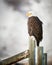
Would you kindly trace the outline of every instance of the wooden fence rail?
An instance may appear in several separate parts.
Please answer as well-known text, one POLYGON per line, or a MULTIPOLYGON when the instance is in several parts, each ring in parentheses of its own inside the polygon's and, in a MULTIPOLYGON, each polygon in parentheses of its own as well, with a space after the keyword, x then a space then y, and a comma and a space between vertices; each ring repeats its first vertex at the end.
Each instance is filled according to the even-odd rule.
POLYGON ((17 62, 21 60, 29 57, 29 50, 27 50, 23 52, 11 57, 3 60, 1 62, 0 60, 0 65, 10 65, 17 62))

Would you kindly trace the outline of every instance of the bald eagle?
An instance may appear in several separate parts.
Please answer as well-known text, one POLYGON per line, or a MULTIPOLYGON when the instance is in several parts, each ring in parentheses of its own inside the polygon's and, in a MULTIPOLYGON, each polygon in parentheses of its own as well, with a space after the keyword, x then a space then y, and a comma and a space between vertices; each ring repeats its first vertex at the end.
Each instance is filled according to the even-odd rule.
POLYGON ((34 36, 35 37, 37 42, 37 46, 39 46, 39 42, 42 40, 43 36, 42 23, 37 16, 32 16, 28 18, 28 32, 30 36, 34 36))

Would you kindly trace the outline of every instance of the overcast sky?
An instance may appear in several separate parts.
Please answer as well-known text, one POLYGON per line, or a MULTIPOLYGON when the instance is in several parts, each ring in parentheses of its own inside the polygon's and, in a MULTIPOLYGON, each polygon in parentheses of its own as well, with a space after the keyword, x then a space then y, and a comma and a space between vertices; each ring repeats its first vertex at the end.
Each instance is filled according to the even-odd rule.
MULTIPOLYGON (((41 43, 39 44, 42 46, 44 46, 44 52, 48 53, 48 56, 49 58, 52 57, 52 0, 31 0, 33 1, 29 0, 21 0, 23 1, 20 0, 19 4, 15 2, 15 3, 12 2, 11 4, 10 0, 5 1, 7 0, 0 0, 0 56, 1 58, 5 58, 13 55, 23 51, 27 49, 28 49, 29 44, 28 43, 29 39, 28 38, 29 34, 28 36, 27 22, 28 18, 26 15, 27 12, 30 11, 32 12, 32 15, 37 16, 38 16, 43 23, 43 39, 41 43)), ((11 0, 13 1, 15 0, 11 0)))

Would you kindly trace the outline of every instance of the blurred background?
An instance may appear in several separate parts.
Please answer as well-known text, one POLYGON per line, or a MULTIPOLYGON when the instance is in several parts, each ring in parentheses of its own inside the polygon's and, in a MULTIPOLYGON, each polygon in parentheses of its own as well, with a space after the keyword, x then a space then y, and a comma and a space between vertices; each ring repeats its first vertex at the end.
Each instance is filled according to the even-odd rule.
POLYGON ((27 12, 30 11, 31 11, 33 16, 38 16, 39 18, 43 23, 43 39, 40 44, 40 46, 43 46, 44 48, 44 53, 45 51, 48 55, 48 61, 52 61, 52 0, 0 0, 0 59, 4 59, 8 57, 12 56, 28 49, 29 45, 29 39, 28 30, 27 26, 28 18, 26 15, 27 12))

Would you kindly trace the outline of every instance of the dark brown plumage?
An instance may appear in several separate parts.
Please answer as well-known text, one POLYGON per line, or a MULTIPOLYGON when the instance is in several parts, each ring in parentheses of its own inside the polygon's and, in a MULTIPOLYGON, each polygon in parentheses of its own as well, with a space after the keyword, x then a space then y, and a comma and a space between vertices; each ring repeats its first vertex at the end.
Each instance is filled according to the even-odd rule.
POLYGON ((38 17, 34 16, 32 16, 28 18, 28 32, 31 37, 32 35, 36 38, 37 42, 37 46, 39 46, 39 42, 42 40, 43 36, 42 26, 42 22, 40 21, 38 17))

